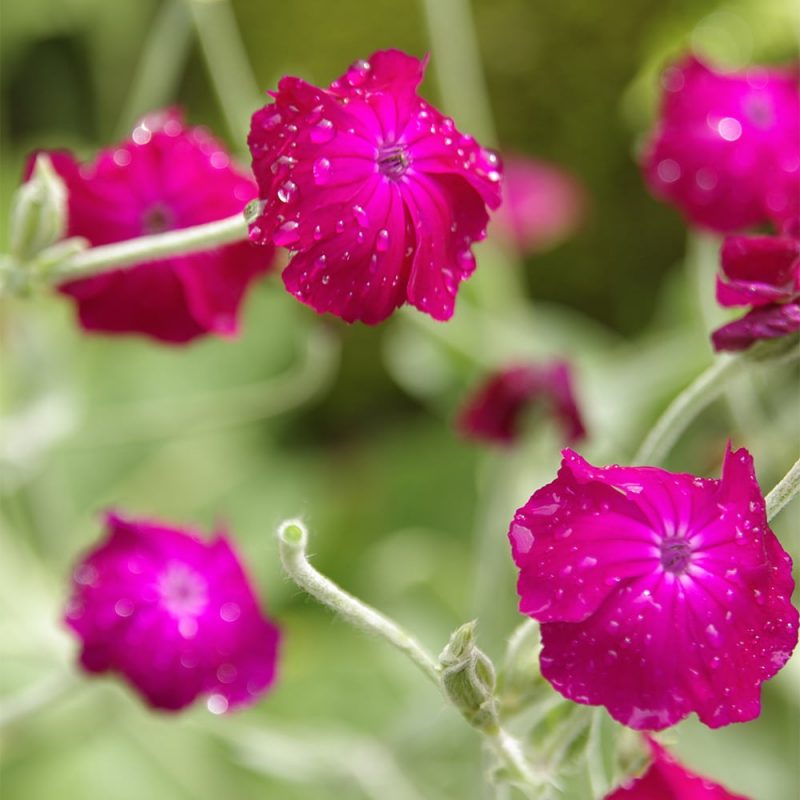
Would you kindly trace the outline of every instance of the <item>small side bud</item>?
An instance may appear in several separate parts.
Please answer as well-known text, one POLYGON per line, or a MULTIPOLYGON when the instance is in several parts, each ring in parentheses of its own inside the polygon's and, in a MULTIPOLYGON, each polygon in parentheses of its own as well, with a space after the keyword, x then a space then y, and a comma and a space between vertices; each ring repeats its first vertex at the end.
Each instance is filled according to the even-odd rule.
POLYGON ((498 725, 498 716, 494 693, 496 679, 494 667, 490 659, 477 646, 475 642, 476 620, 463 625, 454 632, 439 658, 441 669, 441 680, 444 691, 450 700, 460 711, 470 724, 481 730, 490 732, 496 730, 498 725))
POLYGON ((64 183, 53 167, 50 158, 45 154, 38 154, 31 178, 17 189, 12 202, 10 225, 10 252, 14 259, 22 263, 30 261, 46 248, 63 238, 66 232, 67 216, 67 192, 64 183))

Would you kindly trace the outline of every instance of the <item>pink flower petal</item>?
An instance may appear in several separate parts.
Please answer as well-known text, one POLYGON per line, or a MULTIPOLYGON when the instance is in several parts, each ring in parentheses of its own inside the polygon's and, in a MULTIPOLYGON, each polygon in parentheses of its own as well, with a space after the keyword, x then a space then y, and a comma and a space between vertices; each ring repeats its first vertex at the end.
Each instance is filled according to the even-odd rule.
POLYGON ((66 622, 82 641, 81 662, 87 671, 120 673, 154 708, 175 711, 189 705, 200 695, 208 695, 211 710, 222 711, 252 703, 270 687, 275 677, 279 630, 262 613, 250 584, 226 536, 220 535, 208 544, 197 534, 151 522, 126 519, 113 512, 107 516, 108 538, 79 562, 74 573, 74 591, 66 612, 66 622))
POLYGON ((520 610, 542 622, 541 674, 560 692, 575 702, 605 706, 615 719, 635 729, 660 729, 676 723, 693 710, 710 728, 757 717, 760 709, 760 686, 783 666, 797 643, 798 614, 789 601, 792 592, 791 563, 767 525, 764 504, 747 451, 728 452, 721 482, 668 472, 652 467, 593 467, 572 451, 566 451, 557 480, 536 492, 517 512, 509 531, 514 559, 519 569, 520 610))
MULTIPOLYGON (((129 140, 99 153, 93 162, 80 166, 68 153, 50 153, 55 168, 68 188, 68 235, 85 237, 93 245, 103 245, 153 233, 198 225, 238 213, 256 194, 256 185, 234 165, 226 152, 204 129, 185 127, 178 112, 169 111, 148 115, 138 124, 129 140)), ((141 334, 167 343, 183 343, 210 333, 229 335, 236 332, 238 312, 249 285, 270 267, 272 253, 240 243, 191 255, 151 262, 61 284, 59 291, 75 300, 82 327, 88 331, 118 334, 141 334)))
POLYGON ((289 292, 318 311, 335 314, 348 322, 379 323, 406 301, 443 320, 452 315, 458 284, 475 269, 470 244, 485 237, 486 205, 499 205, 500 166, 495 157, 458 132, 453 124, 416 95, 425 64, 398 51, 383 51, 353 65, 326 90, 289 77, 281 80, 273 103, 254 113, 249 141, 259 193, 264 202, 263 214, 251 225, 250 241, 287 247, 294 255, 283 276, 289 292))

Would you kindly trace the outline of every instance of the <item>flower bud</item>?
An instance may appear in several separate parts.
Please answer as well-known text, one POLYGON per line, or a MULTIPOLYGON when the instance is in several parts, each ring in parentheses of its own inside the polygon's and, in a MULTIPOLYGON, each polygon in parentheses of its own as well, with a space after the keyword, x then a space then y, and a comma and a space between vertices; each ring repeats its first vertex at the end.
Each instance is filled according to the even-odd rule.
POLYGON ((494 691, 496 679, 494 667, 491 661, 475 644, 475 634, 476 620, 463 625, 452 634, 448 643, 440 656, 442 686, 448 698, 458 708, 469 723, 480 730, 489 731, 497 728, 498 720, 494 691))
POLYGON ((63 238, 66 230, 67 204, 67 195, 64 183, 54 169, 50 159, 46 154, 38 154, 30 179, 17 189, 12 204, 10 226, 10 253, 17 261, 26 262, 37 256, 41 251, 63 238))

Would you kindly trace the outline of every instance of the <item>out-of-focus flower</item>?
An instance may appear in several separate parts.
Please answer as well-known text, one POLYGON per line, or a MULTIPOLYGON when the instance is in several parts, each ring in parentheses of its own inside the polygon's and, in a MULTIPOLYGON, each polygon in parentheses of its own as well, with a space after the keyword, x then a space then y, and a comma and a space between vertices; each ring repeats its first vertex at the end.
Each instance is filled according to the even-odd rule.
POLYGON ((797 69, 783 70, 753 67, 741 72, 722 73, 713 70, 694 57, 688 57, 664 71, 662 78, 663 93, 661 115, 645 151, 643 166, 647 181, 654 194, 677 205, 692 223, 723 232, 731 232, 783 215, 795 201, 792 196, 800 183, 800 98, 797 69))
POLYGON ((717 280, 717 301, 724 306, 751 306, 751 310, 741 318, 725 325, 713 332, 712 341, 715 349, 733 351, 746 349, 757 340, 778 338, 800 330, 800 237, 786 235, 778 237, 758 236, 728 236, 723 245, 721 258, 724 277, 717 280))
POLYGON ((664 729, 694 711, 710 728, 753 719, 760 714, 760 686, 784 666, 797 642, 798 613, 791 604, 791 561, 770 529, 749 453, 727 451, 721 481, 649 467, 593 467, 575 452, 566 450, 557 479, 536 492, 516 514, 509 531, 514 560, 519 568, 520 611, 542 622, 541 673, 562 695, 578 703, 604 705, 616 720, 635 729, 664 729))
POLYGON ((557 361, 550 364, 522 364, 506 368, 490 375, 467 400, 458 418, 458 427, 467 438, 508 445, 512 444, 519 438, 526 413, 532 407, 540 403, 550 408, 563 427, 566 440, 571 443, 578 441, 587 434, 573 392, 571 369, 566 361, 557 361))
POLYGON ((693 773, 680 764, 666 749, 650 737, 646 736, 652 756, 652 763, 644 775, 624 784, 607 796, 605 800, 750 800, 744 796, 732 793, 720 785, 693 773))
MULTIPOLYGON (((91 245, 101 245, 210 222, 238 213, 258 193, 255 185, 245 172, 234 166, 224 148, 202 128, 186 128, 179 113, 173 110, 148 115, 137 124, 129 140, 99 153, 93 162, 80 165, 69 152, 49 152, 54 168, 66 184, 68 195, 67 236, 85 237, 91 245)), ((142 334, 164 342, 183 343, 209 333, 225 336, 236 334, 238 310, 249 284, 269 268, 274 253, 241 242, 189 255, 166 258, 63 283, 58 289, 75 300, 83 329, 114 334, 142 334)))
POLYGON ((272 103, 254 114, 249 143, 264 210, 251 226, 251 241, 283 245, 295 253, 282 276, 288 291, 320 313, 330 312, 349 322, 379 323, 406 301, 439 321, 452 317, 458 285, 474 271, 475 263, 470 246, 486 236, 487 207, 500 205, 501 166, 498 157, 458 131, 452 121, 419 97, 416 90, 423 76, 424 62, 396 50, 376 52, 368 61, 358 61, 325 91, 294 77, 283 77, 272 103))
POLYGON ((122 675, 152 707, 174 711, 191 704, 199 695, 208 695, 208 707, 214 714, 252 703, 268 689, 275 679, 279 630, 262 612, 241 564, 224 534, 206 543, 197 533, 153 522, 128 519, 111 512, 107 516, 108 538, 84 557, 73 572, 74 590, 64 619, 82 641, 81 665, 91 673, 113 672, 122 675))
POLYGON ((573 233, 583 221, 586 204, 586 194, 582 185, 573 177, 556 166, 531 158, 516 155, 504 157, 503 205, 495 216, 494 223, 504 236, 514 243, 519 252, 525 254, 539 252, 555 245, 573 233))

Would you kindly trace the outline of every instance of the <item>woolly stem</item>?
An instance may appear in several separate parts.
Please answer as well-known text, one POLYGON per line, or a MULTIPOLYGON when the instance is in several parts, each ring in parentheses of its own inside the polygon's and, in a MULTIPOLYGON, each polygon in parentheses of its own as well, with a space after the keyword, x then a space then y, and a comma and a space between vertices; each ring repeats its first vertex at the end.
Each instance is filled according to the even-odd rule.
POLYGON ((180 254, 187 254, 210 249, 235 242, 246 240, 248 231, 247 223, 242 212, 230 217, 201 225, 136 238, 115 243, 86 249, 70 257, 58 264, 49 277, 55 283, 98 274, 108 271, 129 267, 145 262, 180 254))
POLYGON ((679 394, 667 408, 646 437, 633 459, 633 463, 638 465, 657 464, 665 457, 682 434, 699 413, 719 397, 730 380, 741 366, 742 357, 720 356, 683 391, 679 394))
POLYGON ((766 497, 766 502, 767 516, 769 521, 775 518, 780 512, 800 490, 800 459, 798 459, 783 478, 780 481, 769 493, 766 497))
MULTIPOLYGON (((280 557, 285 570, 296 584, 321 603, 330 608, 354 625, 379 636, 409 657, 429 679, 442 689, 440 666, 431 654, 412 636, 391 619, 347 592, 314 568, 309 562, 307 556, 308 533, 303 523, 296 519, 283 522, 277 530, 280 557)), ((481 730, 489 746, 512 776, 514 784, 520 788, 527 797, 536 797, 535 793, 542 783, 524 756, 520 742, 499 724, 481 730)))
POLYGON ((435 683, 439 686, 439 667, 437 661, 415 639, 392 620, 344 590, 314 568, 308 560, 306 553, 308 534, 304 525, 298 520, 288 520, 281 524, 277 532, 280 556, 284 568, 295 583, 321 603, 329 607, 355 626, 362 628, 381 637, 405 654, 435 683))

